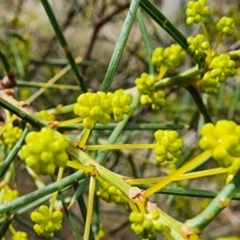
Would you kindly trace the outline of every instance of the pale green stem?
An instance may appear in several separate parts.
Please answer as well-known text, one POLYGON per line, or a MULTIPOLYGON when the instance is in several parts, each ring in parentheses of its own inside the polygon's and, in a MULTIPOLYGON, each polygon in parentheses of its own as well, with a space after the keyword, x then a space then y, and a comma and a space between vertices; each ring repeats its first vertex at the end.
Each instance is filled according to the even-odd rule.
MULTIPOLYGON (((29 105, 32 102, 43 93, 48 89, 47 86, 47 85, 51 86, 53 84, 69 71, 71 69, 71 65, 68 65, 62 69, 53 77, 46 83, 45 87, 42 87, 42 88, 38 90, 29 97, 26 101, 29 105)), ((82 62, 80 61, 83 60, 79 57, 78 57, 75 59, 76 63, 82 62)))
POLYGON ((215 219, 218 214, 225 208, 230 205, 231 200, 234 196, 239 188, 240 184, 240 172, 238 172, 235 176, 233 180, 229 184, 225 185, 222 189, 218 194, 202 212, 193 218, 186 221, 186 226, 188 230, 198 233, 202 230, 214 219, 215 219))
POLYGON ((204 22, 203 23, 203 19, 200 23, 203 31, 203 33, 207 41, 209 42, 209 38, 207 30, 204 22))
POLYGON ((181 175, 188 171, 189 171, 195 167, 197 165, 202 162, 203 162, 211 156, 211 151, 209 150, 207 151, 205 151, 184 165, 173 173, 168 176, 161 181, 147 189, 144 194, 144 198, 145 196, 146 198, 150 196, 164 187, 170 183, 174 181, 181 175))
POLYGON ((232 51, 228 52, 231 58, 239 58, 240 54, 240 50, 234 50, 236 51, 232 51))
POLYGON ((88 204, 86 220, 84 235, 83 240, 89 240, 89 236, 90 232, 92 218, 93 212, 94 197, 96 182, 96 178, 93 176, 91 176, 90 180, 89 195, 88 200, 88 204))
POLYGON ((155 144, 114 144, 110 145, 105 144, 107 145, 87 145, 86 148, 87 151, 104 150, 118 150, 137 149, 153 149, 157 147, 159 145, 155 144))
POLYGON ((163 89, 170 86, 177 85, 188 85, 188 81, 191 81, 192 84, 192 82, 196 76, 198 76, 204 70, 199 70, 198 66, 196 66, 184 72, 172 77, 168 77, 163 79, 155 84, 155 90, 159 89, 163 89))
MULTIPOLYGON (((55 203, 57 199, 58 193, 58 191, 54 193, 52 197, 51 202, 49 209, 49 213, 50 215, 53 211, 55 203)), ((57 182, 62 179, 63 174, 64 170, 64 168, 62 167, 59 168, 58 176, 56 182, 57 182)))
POLYGON ((43 83, 34 81, 28 82, 30 81, 18 80, 17 83, 18 86, 24 87, 41 88, 57 89, 62 90, 68 90, 79 91, 79 86, 70 85, 58 84, 51 84, 51 85, 47 83, 43 83))
MULTIPOLYGON (((211 169, 194 172, 188 173, 181 175, 178 177, 176 177, 174 181, 180 181, 184 180, 200 178, 210 176, 221 174, 223 174, 227 172, 227 169, 223 168, 214 168, 216 169, 211 169)), ((153 178, 146 178, 128 179, 125 181, 131 185, 148 184, 155 184, 161 181, 167 177, 157 177, 153 178)))

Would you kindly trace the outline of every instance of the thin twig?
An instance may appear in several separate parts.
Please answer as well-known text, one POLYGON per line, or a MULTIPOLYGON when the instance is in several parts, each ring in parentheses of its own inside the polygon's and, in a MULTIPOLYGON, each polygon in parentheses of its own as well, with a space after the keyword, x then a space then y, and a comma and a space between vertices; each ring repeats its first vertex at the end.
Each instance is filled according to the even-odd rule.
POLYGON ((84 60, 89 60, 90 58, 91 53, 96 42, 97 36, 99 32, 100 29, 115 16, 129 7, 129 3, 124 3, 126 4, 120 5, 111 13, 103 17, 96 22, 94 24, 94 29, 91 36, 90 41, 90 42, 86 51, 84 55, 84 60))

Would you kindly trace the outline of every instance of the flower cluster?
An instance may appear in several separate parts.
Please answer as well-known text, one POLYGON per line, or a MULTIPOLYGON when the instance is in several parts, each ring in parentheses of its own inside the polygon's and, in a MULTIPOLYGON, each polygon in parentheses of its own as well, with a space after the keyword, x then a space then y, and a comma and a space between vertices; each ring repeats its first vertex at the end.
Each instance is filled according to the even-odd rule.
POLYGON ((151 92, 150 94, 146 95, 141 95, 140 99, 140 103, 143 105, 150 104, 153 110, 160 110, 165 104, 166 103, 165 94, 163 91, 157 91, 155 92, 151 92))
POLYGON ((120 89, 116 91, 115 92, 112 97, 111 106, 112 106, 112 110, 114 117, 115 121, 122 121, 124 117, 124 114, 128 115, 131 114, 132 109, 131 109, 130 105, 132 101, 132 97, 129 95, 123 93, 125 92, 121 89, 120 89))
POLYGON ((5 144, 6 144, 9 149, 11 149, 20 137, 22 134, 22 129, 18 127, 14 127, 11 123, 4 132, 3 135, 3 140, 5 144))
POLYGON ((235 61, 231 60, 230 55, 227 53, 223 53, 225 54, 222 54, 213 58, 209 66, 209 67, 211 70, 211 76, 217 79, 221 82, 225 81, 227 77, 232 76, 234 76, 236 73, 235 65, 235 61))
POLYGON ((146 73, 142 73, 140 78, 135 79, 135 83, 140 94, 141 94, 140 98, 140 102, 143 106, 144 105, 150 104, 153 110, 158 110, 162 108, 165 104, 166 102, 165 97, 165 93, 162 91, 154 91, 154 85, 155 81, 153 76, 150 76, 146 73))
POLYGON ((14 189, 16 190, 14 190, 8 187, 10 186, 6 185, 5 185, 3 189, 4 190, 3 201, 6 202, 12 201, 13 199, 17 198, 19 194, 18 190, 14 189))
POLYGON ((188 44, 188 48, 190 52, 194 54, 195 57, 200 58, 210 50, 210 46, 209 42, 205 40, 205 38, 203 34, 198 34, 194 37, 189 37, 187 40, 188 44))
POLYGON ((145 95, 149 94, 154 91, 154 85, 155 81, 153 76, 150 76, 146 73, 142 73, 140 77, 135 80, 135 83, 138 90, 140 94, 147 94, 145 95))
POLYGON ((166 101, 165 98, 165 93, 162 91, 154 91, 154 84, 158 81, 160 81, 165 74, 169 71, 175 70, 180 64, 182 59, 184 58, 186 54, 179 44, 172 44, 171 46, 164 49, 162 48, 156 48, 152 54, 151 63, 156 66, 158 72, 158 76, 150 76, 146 73, 142 73, 140 77, 135 80, 136 87, 141 95, 140 100, 141 104, 145 105, 150 104, 153 110, 160 110, 164 106, 166 101))
POLYGON ((187 20, 186 18, 186 22, 189 26, 190 25, 194 23, 198 23, 202 21, 204 17, 206 17, 208 16, 210 12, 209 8, 206 4, 206 0, 200 0, 196 1, 192 0, 188 2, 186 12, 187 20))
POLYGON ((212 93, 217 93, 220 87, 220 82, 215 79, 216 78, 211 77, 211 72, 209 71, 205 73, 202 79, 203 80, 198 81, 197 84, 203 92, 211 94, 212 93))
POLYGON ((114 186, 111 185, 106 181, 99 177, 98 179, 100 184, 100 187, 98 191, 97 190, 97 195, 101 198, 107 202, 114 202, 118 205, 123 205, 126 211, 129 211, 129 207, 128 203, 127 198, 123 193, 114 186))
POLYGON ((11 240, 28 240, 28 236, 26 232, 18 231, 17 231, 12 235, 11 240))
POLYGON ((43 128, 40 132, 33 131, 28 134, 25 139, 26 144, 22 147, 21 151, 21 155, 22 159, 24 159, 26 164, 31 168, 38 174, 49 175, 54 173, 55 169, 55 165, 59 166, 64 167, 68 159, 68 156, 66 152, 66 149, 68 145, 68 141, 64 136, 50 128, 43 128))
POLYGON ((233 19, 229 17, 224 16, 224 17, 221 18, 217 23, 217 30, 225 34, 229 35, 229 36, 233 34, 235 26, 235 23, 233 19))
POLYGON ((240 126, 235 123, 235 122, 227 120, 219 120, 214 126, 212 123, 208 123, 203 126, 201 130, 201 138, 199 142, 199 146, 204 150, 212 150, 212 154, 213 158, 217 161, 220 166, 224 168, 228 168, 228 173, 235 174, 240 168, 240 126))
POLYGON ((111 101, 106 93, 100 91, 96 93, 90 93, 90 92, 83 94, 82 94, 78 97, 77 102, 74 106, 74 113, 79 116, 83 118, 83 125, 84 127, 89 129, 93 128, 95 123, 98 122, 104 125, 107 125, 110 121, 111 105, 111 101))
POLYGON ((157 142, 156 143, 155 153, 156 155, 156 160, 161 163, 162 162, 166 160, 169 161, 177 160, 181 153, 181 148, 182 148, 184 144, 182 139, 180 138, 178 138, 178 134, 176 131, 172 130, 157 130, 154 135, 157 142))
POLYGON ((82 94, 78 97, 77 102, 74 106, 74 113, 82 118, 83 118, 83 126, 88 129, 92 129, 97 121, 98 122, 103 125, 107 125, 111 119, 110 114, 113 113, 115 121, 121 121, 125 114, 131 114, 131 109, 130 105, 133 98, 129 95, 123 93, 125 92, 121 89, 113 93, 107 93, 100 91, 96 93, 92 93, 88 92, 89 93, 82 94))
POLYGON ((137 212, 131 212, 129 216, 129 220, 131 223, 131 228, 135 233, 137 235, 142 239, 156 239, 157 235, 157 234, 162 232, 163 228, 162 224, 160 220, 160 214, 158 210, 156 209, 157 210, 152 210, 151 212, 144 214, 137 212))
POLYGON ((104 239, 104 238, 106 235, 106 233, 104 229, 102 228, 100 228, 98 232, 95 234, 94 239, 96 240, 100 240, 104 239))
POLYGON ((176 69, 180 64, 182 60, 185 56, 186 54, 185 52, 180 45, 174 44, 171 45, 171 46, 164 49, 162 48, 156 48, 153 53, 151 61, 153 65, 154 65, 158 68, 156 69, 166 68, 167 71, 171 71, 176 69))
POLYGON ((36 233, 40 236, 48 238, 53 237, 55 231, 60 231, 62 228, 62 223, 63 215, 60 211, 56 211, 52 213, 50 213, 49 209, 46 205, 42 205, 38 208, 40 209, 37 211, 32 212, 31 216, 31 220, 36 223, 35 224, 33 228, 36 233))
POLYGON ((236 74, 235 63, 235 61, 230 58, 229 54, 225 53, 224 53, 213 58, 210 63, 209 66, 209 71, 207 71, 204 75, 202 80, 198 83, 201 89, 205 92, 209 93, 213 93, 217 92, 219 87, 221 83, 225 81, 228 77, 233 76, 236 74))
POLYGON ((44 110, 40 111, 38 114, 39 118, 45 121, 50 122, 54 121, 55 120, 55 116, 53 114, 49 114, 48 111, 44 110))

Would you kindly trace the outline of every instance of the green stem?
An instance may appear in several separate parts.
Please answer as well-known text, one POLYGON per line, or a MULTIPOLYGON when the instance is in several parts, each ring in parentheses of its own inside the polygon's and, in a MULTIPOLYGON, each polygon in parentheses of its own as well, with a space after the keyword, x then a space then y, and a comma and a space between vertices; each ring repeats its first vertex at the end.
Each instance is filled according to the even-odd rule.
MULTIPOLYGON (((58 195, 58 191, 56 191, 53 195, 50 201, 49 214, 52 214, 54 209, 55 203, 57 199, 58 195)), ((57 182, 62 179, 62 178, 64 171, 64 167, 60 167, 58 172, 58 176, 56 182, 57 182)))
POLYGON ((228 206, 232 198, 233 198, 237 191, 240 186, 240 171, 239 171, 231 182, 225 186, 223 188, 218 194, 204 210, 199 214, 195 217, 191 219, 186 221, 186 227, 190 230, 195 232, 198 233, 208 225, 212 220, 216 218, 216 217, 224 208, 228 206))
MULTIPOLYGON (((216 169, 211 169, 199 171, 192 172, 186 173, 177 177, 176 177, 174 181, 179 181, 193 179, 202 178, 204 177, 227 173, 227 170, 224 168, 214 168, 216 169)), ((132 185, 147 184, 155 184, 164 179, 166 177, 153 177, 151 178, 139 178, 125 180, 128 181, 126 182, 132 185)))
POLYGON ((61 106, 47 110, 49 114, 62 115, 69 113, 72 113, 73 111, 74 104, 68 104, 70 105, 61 106))
POLYGON ((79 197, 80 196, 81 196, 89 184, 89 178, 85 178, 87 179, 83 179, 79 184, 79 186, 74 189, 75 191, 73 195, 70 204, 69 202, 69 207, 71 207, 79 197))
MULTIPOLYGON (((161 194, 174 195, 186 197, 194 197, 203 198, 207 198, 211 199, 216 197, 217 196, 219 192, 217 191, 213 191, 201 189, 186 188, 178 187, 167 186, 165 187, 155 193, 161 194)), ((235 200, 240 200, 240 193, 236 193, 232 199, 235 200)), ((136 185, 142 189, 146 189, 149 188, 149 185, 145 185, 136 185)))
POLYGON ((16 115, 33 126, 39 129, 46 126, 44 123, 33 117, 29 114, 26 112, 15 106, 9 102, 2 98, 0 98, 0 106, 1 106, 6 109, 10 111, 11 113, 16 115))
POLYGON ((18 71, 19 75, 22 77, 26 76, 25 75, 24 67, 23 66, 20 55, 19 54, 18 50, 15 44, 12 36, 10 36, 9 39, 9 44, 11 48, 14 58, 18 71))
POLYGON ((90 239, 89 238, 89 237, 91 226, 92 217, 93 213, 94 197, 96 182, 96 178, 93 176, 91 176, 90 183, 89 192, 88 203, 88 207, 86 221, 84 235, 83 239, 86 240, 90 239))
POLYGON ((207 150, 198 155, 193 159, 188 162, 180 168, 157 183, 148 188, 144 193, 144 197, 146 197, 146 198, 152 195, 170 183, 175 181, 179 176, 185 173, 190 171, 198 165, 204 162, 211 157, 211 151, 209 150, 207 150))
MULTIPOLYGON (((107 141, 107 144, 111 144, 115 143, 117 139, 122 132, 128 121, 130 117, 130 115, 125 115, 124 119, 120 122, 117 125, 114 129, 111 135, 110 136, 107 141)), ((107 155, 109 151, 105 150, 99 152, 97 157, 96 160, 97 161, 102 164, 104 163, 107 155)), ((134 97, 131 105, 132 109, 134 109, 138 106, 139 102, 139 95, 137 92, 136 95, 134 97)))
POLYGON ((238 60, 240 56, 240 50, 236 50, 228 52, 231 58, 234 59, 238 60))
POLYGON ((57 21, 50 5, 48 2, 48 0, 41 0, 41 2, 48 16, 52 26, 61 45, 72 68, 79 82, 82 92, 87 92, 87 87, 85 83, 82 75, 79 70, 77 65, 71 52, 68 45, 66 40, 59 25, 57 21))
MULTIPOLYGON (((14 221, 15 221, 20 224, 22 224, 20 225, 26 228, 30 230, 28 231, 32 231, 33 227, 33 224, 26 220, 25 220, 24 216, 15 216, 14 214, 14 221)), ((26 231, 27 233, 27 230, 26 231)))
POLYGON ((60 191, 64 188, 86 177, 84 173, 81 171, 77 171, 77 172, 57 182, 55 182, 49 185, 44 188, 37 190, 23 196, 17 198, 9 202, 0 205, 0 214, 13 210, 19 207, 27 204, 56 191, 60 191))
MULTIPOLYGON (((123 130, 150 130, 169 129, 183 129, 188 128, 188 126, 179 124, 168 124, 150 123, 145 123, 141 124, 133 123, 128 123, 124 126, 123 130)), ((113 130, 119 124, 117 123, 111 123, 105 126, 97 123, 94 127, 93 130, 113 130)), ((58 127, 58 130, 63 130, 61 131, 68 130, 73 130, 84 129, 83 125, 80 123, 78 124, 73 124, 66 126, 62 126, 58 127)))
POLYGON ((173 218, 163 211, 160 210, 160 220, 163 224, 163 229, 162 233, 165 237, 166 239, 171 240, 187 240, 188 238, 183 235, 181 230, 182 224, 182 223, 173 218))
POLYGON ((68 210, 67 205, 66 207, 65 196, 63 194, 59 193, 59 196, 61 200, 63 206, 64 212, 65 214, 70 227, 74 233, 75 237, 76 240, 82 240, 82 236, 80 232, 79 226, 74 220, 72 212, 68 210))
POLYGON ((22 146, 22 144, 24 141, 25 137, 27 134, 29 130, 26 126, 21 136, 14 146, 8 154, 6 158, 3 161, 0 167, 0 179, 2 178, 8 168, 15 158, 22 146))
POLYGON ((77 86, 70 85, 56 84, 51 84, 51 85, 47 83, 43 83, 32 81, 31 82, 22 80, 18 80, 17 83, 18 86, 25 87, 46 88, 52 89, 67 90, 79 91, 79 87, 77 86))
POLYGON ((136 149, 152 149, 156 148, 157 145, 155 144, 148 144, 145 143, 141 144, 120 144, 98 145, 86 145, 86 150, 88 151, 105 150, 119 150, 136 149))
POLYGON ((2 226, 0 232, 0 239, 4 239, 2 238, 6 235, 5 234, 9 227, 12 221, 13 217, 14 216, 8 216, 6 220, 2 226))
POLYGON ((130 5, 129 10, 125 19, 122 29, 111 58, 108 68, 101 86, 101 90, 106 92, 109 91, 112 82, 121 57, 128 38, 131 29, 136 15, 140 0, 133 0, 130 5))
POLYGON ((5 69, 6 73, 9 73, 11 69, 10 65, 8 61, 8 59, 0 49, 0 58, 2 62, 5 69))
POLYGON ((194 77, 195 77, 202 73, 201 69, 200 71, 198 67, 199 66, 196 66, 184 72, 179 74, 172 77, 168 77, 163 79, 155 84, 155 90, 160 89, 162 89, 170 86, 177 85, 187 85, 190 80, 194 79, 194 77))
MULTIPOLYGON (((83 218, 84 226, 86 222, 87 210, 87 208, 82 194, 85 189, 86 189, 87 185, 89 185, 89 178, 86 178, 79 182, 74 182, 73 184, 74 190, 75 192, 72 198, 76 197, 76 195, 75 194, 78 193, 77 202, 83 218)), ((92 229, 90 229, 90 240, 94 239, 94 235, 92 231, 92 229)), ((72 173, 74 172, 73 169, 70 169, 71 174, 72 173)), ((72 200, 69 205, 70 208, 71 206, 72 200)))
POLYGON ((169 35, 173 37, 173 38, 178 44, 182 46, 182 47, 189 55, 193 57, 198 64, 200 67, 204 61, 204 59, 199 59, 197 58, 189 51, 188 46, 187 40, 183 34, 173 25, 154 4, 149 1, 144 0, 140 0, 140 5, 148 15, 166 31, 169 35))
POLYGON ((212 121, 208 111, 205 105, 204 104, 199 92, 194 86, 187 86, 186 88, 189 92, 194 100, 198 107, 198 109, 202 114, 204 118, 206 124, 207 123, 212 123, 212 121))
POLYGON ((209 39, 208 32, 206 28, 206 26, 203 20, 201 20, 200 23, 203 33, 207 41, 210 42, 209 39))
POLYGON ((188 47, 187 40, 183 34, 170 22, 154 4, 149 1, 144 0, 140 0, 140 5, 149 16, 155 21, 171 36, 187 51, 188 51, 188 47))
POLYGON ((236 88, 235 86, 234 92, 232 96, 231 101, 232 101, 230 107, 229 105, 229 110, 227 119, 229 119, 230 120, 234 118, 234 114, 238 106, 240 94, 240 85, 238 81, 236 88))
POLYGON ((144 45, 145 45, 146 50, 147 54, 147 58, 149 65, 149 71, 150 75, 154 75, 154 67, 152 63, 151 62, 152 55, 153 49, 152 50, 151 40, 145 24, 143 20, 143 18, 140 9, 139 9, 137 13, 136 18, 138 22, 142 37, 144 45))
MULTIPOLYGON (((51 86, 53 84, 58 80, 71 69, 71 65, 69 64, 63 68, 47 82, 47 86, 51 86)), ((26 101, 29 105, 32 102, 43 93, 47 90, 48 87, 41 87, 43 88, 39 89, 30 96, 26 101)), ((76 58, 76 61, 81 61, 81 59, 80 58, 76 58)))
MULTIPOLYGON (((47 60, 43 59, 30 59, 30 63, 38 65, 50 65, 55 66, 64 67, 69 64, 69 61, 66 59, 45 59, 47 60)), ((92 63, 92 61, 88 61, 84 60, 77 64, 77 65, 84 66, 90 66, 92 63)))
MULTIPOLYGON (((94 166, 99 176, 101 176, 101 177, 112 185, 119 189, 121 191, 127 196, 128 196, 128 192, 131 186, 125 182, 122 176, 116 174, 99 164, 99 162, 98 162, 93 159, 87 154, 81 150, 75 147, 73 143, 69 139, 70 143, 70 146, 68 147, 68 151, 73 157, 75 159, 79 160, 83 165, 88 166, 94 166)), ((103 152, 107 152, 109 151, 105 151, 103 152)), ((102 162, 104 159, 103 157, 102 162)))
POLYGON ((28 204, 17 210, 14 214, 14 216, 20 216, 29 211, 32 209, 36 208, 41 205, 50 200, 53 194, 49 194, 47 195, 42 197, 28 204))
MULTIPOLYGON (((82 194, 78 196, 77 201, 79 207, 83 218, 84 226, 86 223, 87 213, 87 209, 84 199, 83 195, 82 194)), ((73 185, 74 189, 75 192, 78 188, 78 186, 81 186, 80 183, 76 183, 76 181, 73 185)), ((89 238, 90 240, 94 239, 94 235, 92 229, 90 229, 90 238, 89 238)), ((84 183, 89 184, 89 178, 85 178, 86 182, 84 183)), ((82 181, 81 182, 82 184, 82 181)))
MULTIPOLYGON (((122 177, 117 175, 99 164, 103 164, 109 151, 100 151, 95 161, 88 155, 84 152, 79 149, 77 149, 72 141, 70 141, 70 145, 68 148, 68 152, 72 155, 74 159, 78 159, 82 164, 95 166, 96 169, 100 176, 102 177, 112 185, 116 187, 121 191, 127 196, 128 196, 129 190, 131 186, 126 183, 122 177)), ((127 116, 125 116, 123 121, 119 122, 118 124, 112 133, 107 142, 109 144, 111 144, 115 142, 122 131, 122 130, 126 124, 130 117, 128 114, 127 116)), ((138 105, 139 101, 139 94, 135 93, 131 106, 134 110, 138 105)))
POLYGON ((131 186, 128 184, 126 182, 122 176, 118 175, 115 173, 100 165, 96 166, 96 168, 99 175, 100 176, 106 181, 117 188, 118 189, 127 196, 128 196, 131 186))

